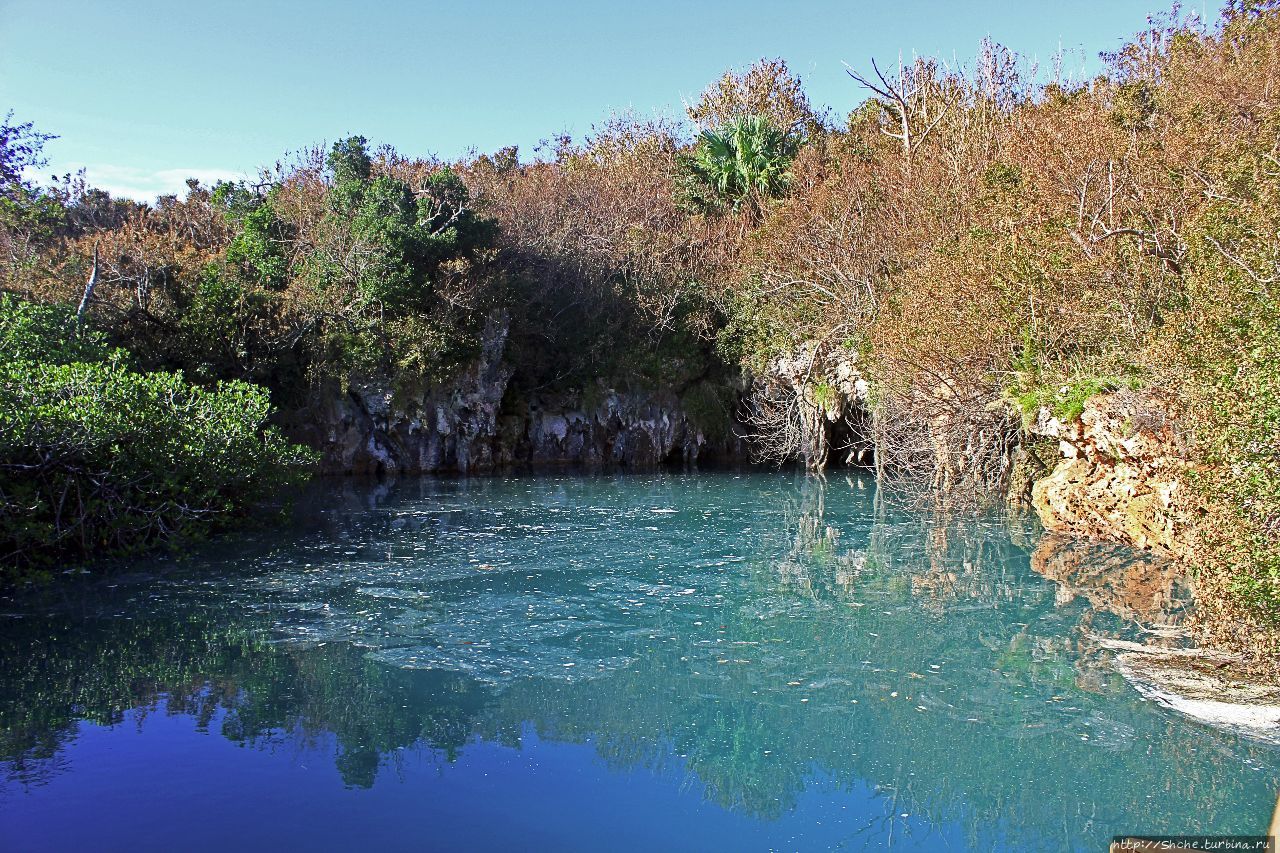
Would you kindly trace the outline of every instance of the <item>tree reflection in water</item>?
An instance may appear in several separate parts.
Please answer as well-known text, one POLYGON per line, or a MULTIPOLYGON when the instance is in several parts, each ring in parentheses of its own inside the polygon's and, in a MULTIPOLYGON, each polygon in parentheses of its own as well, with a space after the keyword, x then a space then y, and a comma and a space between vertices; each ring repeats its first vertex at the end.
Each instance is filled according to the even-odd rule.
POLYGON ((336 743, 334 758, 346 785, 372 786, 402 748, 430 748, 447 765, 475 739, 517 746, 530 728, 544 741, 592 744, 609 768, 646 768, 698 782, 715 803, 765 820, 785 815, 815 783, 839 790, 865 785, 884 792, 885 807, 964 826, 974 847, 1002 843, 1064 848, 1115 831, 1249 831, 1271 796, 1260 775, 1240 768, 1280 766, 1274 749, 1188 723, 1140 701, 1111 669, 1097 639, 1150 633, 1175 643, 1186 591, 1164 568, 1128 553, 1039 538, 1027 520, 1002 516, 936 518, 883 505, 867 479, 726 473, 689 476, 403 482, 319 497, 304 526, 261 541, 210 549, 160 577, 58 589, 8 603, 0 631, 0 749, 10 789, 36 785, 64 771, 59 758, 83 721, 119 725, 129 710, 188 716, 203 730, 249 746, 336 743))

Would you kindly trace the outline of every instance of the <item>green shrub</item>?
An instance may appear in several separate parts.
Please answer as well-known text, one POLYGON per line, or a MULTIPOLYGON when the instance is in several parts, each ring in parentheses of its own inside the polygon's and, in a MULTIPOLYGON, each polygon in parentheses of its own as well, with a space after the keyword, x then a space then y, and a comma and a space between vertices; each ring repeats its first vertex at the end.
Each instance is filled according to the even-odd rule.
POLYGON ((104 336, 91 330, 77 330, 74 313, 65 306, 44 305, 19 299, 9 294, 0 293, 0 354, 11 360, 43 361, 61 364, 76 361, 104 361, 114 357, 122 357, 123 353, 108 346, 104 336))
POLYGON ((0 322, 0 566, 8 573, 45 566, 59 559, 80 559, 127 552, 199 535, 220 526, 302 476, 311 460, 310 452, 287 443, 276 430, 263 427, 271 409, 266 391, 245 382, 228 382, 209 389, 191 385, 178 373, 138 373, 126 367, 121 351, 110 351, 92 336, 67 338, 71 312, 53 307, 33 306, 5 297, 0 322))
POLYGON ((1024 389, 1015 388, 1012 394, 1014 401, 1022 412, 1025 423, 1033 422, 1040 408, 1046 408, 1061 422, 1070 423, 1080 418, 1086 402, 1095 395, 1125 389, 1137 390, 1141 383, 1136 376, 1123 377, 1111 376, 1085 376, 1072 378, 1062 383, 1040 384, 1024 389))
POLYGON ((239 219, 240 230, 226 248, 227 263, 244 269, 255 280, 265 287, 274 290, 283 290, 288 284, 289 263, 283 247, 285 242, 284 236, 287 230, 276 214, 271 204, 263 201, 239 219))

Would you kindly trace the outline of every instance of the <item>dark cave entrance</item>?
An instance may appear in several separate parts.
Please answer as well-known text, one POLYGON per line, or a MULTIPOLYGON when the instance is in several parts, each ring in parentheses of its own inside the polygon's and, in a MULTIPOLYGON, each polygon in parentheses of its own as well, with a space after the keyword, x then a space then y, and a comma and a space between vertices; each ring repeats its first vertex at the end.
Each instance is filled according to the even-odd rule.
POLYGON ((875 468, 875 443, 870 414, 861 405, 853 408, 835 421, 826 423, 827 469, 856 469, 869 470, 875 468))

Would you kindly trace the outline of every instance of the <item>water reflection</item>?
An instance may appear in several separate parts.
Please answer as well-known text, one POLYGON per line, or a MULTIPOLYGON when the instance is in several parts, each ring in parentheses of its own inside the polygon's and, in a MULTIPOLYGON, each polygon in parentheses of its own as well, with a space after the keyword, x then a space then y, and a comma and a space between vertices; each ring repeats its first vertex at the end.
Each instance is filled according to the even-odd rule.
POLYGON ((1110 613, 1151 633, 1176 634, 1190 611, 1192 596, 1190 582, 1176 562, 1153 553, 1133 552, 1123 546, 1045 535, 1031 556, 1031 570, 1057 583, 1056 600, 1061 605, 1070 604, 1076 596, 1086 598, 1093 612, 1110 613))
POLYGON ((531 731, 543 742, 590 745, 608 766, 684 778, 718 806, 768 822, 789 813, 817 778, 834 791, 878 790, 886 807, 860 838, 883 841, 901 811, 935 826, 959 825, 969 847, 1098 848, 1113 832, 1252 832, 1265 821, 1278 754, 1272 748, 1191 724, 1143 701, 1112 671, 1097 639, 1176 629, 1188 599, 1165 568, 1116 550, 1101 554, 1036 536, 1024 519, 933 518, 885 507, 868 480, 717 474, 679 477, 417 481, 368 487, 345 483, 307 508, 301 528, 213 550, 146 581, 66 588, 8 604, 0 629, 0 756, 7 779, 0 809, 20 807, 22 793, 71 771, 62 761, 82 722, 147 726, 146 713, 189 716, 200 731, 255 748, 333 743, 333 758, 347 786, 374 786, 404 747, 436 749, 445 765, 480 741, 518 746, 531 731))

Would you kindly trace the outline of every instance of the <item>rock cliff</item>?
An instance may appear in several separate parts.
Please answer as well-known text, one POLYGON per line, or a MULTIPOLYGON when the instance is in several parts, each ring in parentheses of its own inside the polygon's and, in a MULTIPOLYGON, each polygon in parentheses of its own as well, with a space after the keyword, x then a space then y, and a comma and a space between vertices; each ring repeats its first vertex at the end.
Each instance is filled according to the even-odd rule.
POLYGON ((484 331, 480 356, 447 384, 407 390, 388 376, 350 382, 345 389, 334 384, 315 391, 305 409, 294 413, 285 425, 293 437, 319 450, 323 474, 431 473, 481 473, 512 465, 544 466, 573 465, 651 468, 668 463, 692 463, 703 457, 734 459, 744 455, 742 430, 725 411, 723 424, 698 424, 679 394, 667 388, 648 392, 614 390, 601 380, 591 384, 586 392, 562 392, 514 402, 507 394, 514 368, 504 361, 507 327, 503 317, 493 318, 484 331))
POLYGON ((872 457, 871 421, 868 383, 858 368, 856 353, 840 347, 825 347, 809 341, 788 354, 775 358, 761 376, 756 377, 749 395, 753 448, 757 456, 778 463, 801 461, 809 471, 822 471, 831 462, 844 465, 870 464, 872 457))
POLYGON ((1184 440, 1158 397, 1125 391, 1090 397, 1079 419, 1065 425, 1042 409, 1033 431, 1058 440, 1062 458, 1052 472, 1032 487, 1032 503, 1046 528, 1052 531, 1124 542, 1138 548, 1173 554, 1181 552, 1185 538, 1188 507, 1187 464, 1184 440))
POLYGON ((706 432, 690 418, 678 396, 669 390, 646 393, 620 392, 599 382, 591 391, 597 402, 586 404, 582 393, 537 398, 520 406, 517 412, 500 418, 500 462, 506 464, 583 464, 591 466, 617 465, 630 468, 651 468, 667 463, 693 464, 705 451, 719 459, 742 456, 741 437, 735 435, 722 442, 709 441, 706 432))

